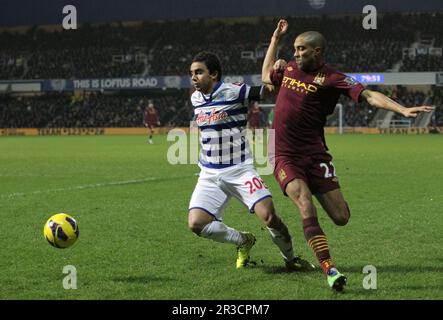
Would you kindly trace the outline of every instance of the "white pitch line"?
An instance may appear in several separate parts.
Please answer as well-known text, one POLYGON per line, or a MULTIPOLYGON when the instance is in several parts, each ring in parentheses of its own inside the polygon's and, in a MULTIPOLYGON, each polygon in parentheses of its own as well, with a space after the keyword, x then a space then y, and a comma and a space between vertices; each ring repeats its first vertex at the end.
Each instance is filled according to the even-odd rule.
POLYGON ((93 184, 84 185, 62 188, 51 189, 45 190, 39 190, 26 193, 18 192, 19 193, 0 194, 0 198, 11 198, 24 196, 29 195, 35 195, 45 193, 72 191, 78 190, 98 188, 112 186, 116 186, 132 184, 140 183, 158 180, 160 178, 154 177, 150 177, 150 178, 121 181, 109 182, 93 184))

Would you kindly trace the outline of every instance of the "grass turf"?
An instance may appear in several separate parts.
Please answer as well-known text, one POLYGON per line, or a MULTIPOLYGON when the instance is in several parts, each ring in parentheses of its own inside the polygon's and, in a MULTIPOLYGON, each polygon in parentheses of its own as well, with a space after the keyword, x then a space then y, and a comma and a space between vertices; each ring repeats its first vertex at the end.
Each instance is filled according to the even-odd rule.
MULTIPOLYGON (((257 268, 235 270, 235 247, 196 237, 187 228, 187 206, 197 179, 198 166, 194 165, 170 165, 165 158, 170 144, 164 136, 156 136, 154 145, 148 145, 144 136, 57 137, 0 137, 0 240, 0 299, 443 299, 442 269, 443 219, 440 212, 443 202, 443 137, 435 135, 332 135, 327 137, 344 195, 351 208, 351 220, 346 227, 336 227, 319 207, 319 221, 328 238, 332 256, 340 270, 349 277, 345 294, 333 294, 320 271, 312 273, 286 273, 277 250, 259 221, 234 199, 227 208, 224 221, 235 228, 254 232, 258 240, 251 257, 258 262, 257 268), (78 220, 81 237, 73 247, 62 250, 51 247, 43 238, 43 224, 50 216, 59 212, 68 212, 78 220), (77 290, 63 289, 63 268, 68 264, 77 268, 77 290), (365 290, 362 284, 366 275, 362 271, 367 264, 377 267, 377 290, 365 290)), ((296 208, 281 193, 273 176, 262 176, 270 187, 279 214, 289 226, 297 253, 316 263, 304 239, 299 215, 296 208)))

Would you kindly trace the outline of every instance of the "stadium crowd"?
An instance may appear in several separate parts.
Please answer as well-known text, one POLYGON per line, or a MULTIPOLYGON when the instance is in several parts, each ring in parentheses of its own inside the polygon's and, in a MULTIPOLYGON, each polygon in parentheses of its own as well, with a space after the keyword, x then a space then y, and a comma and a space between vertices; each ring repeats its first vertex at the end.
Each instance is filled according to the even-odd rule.
MULTIPOLYGON (((33 27, 22 33, 3 31, 0 35, 0 79, 85 78, 123 77, 137 75, 180 75, 187 74, 188 64, 194 54, 202 50, 209 50, 219 55, 225 68, 225 74, 260 74, 262 60, 269 40, 268 34, 275 24, 275 20, 268 18, 224 20, 203 19, 194 21, 150 22, 127 25, 120 24, 84 25, 74 31, 46 31, 33 27)), ((389 70, 398 62, 402 71, 436 71, 443 70, 443 58, 425 55, 413 59, 403 56, 402 50, 412 45, 422 35, 432 35, 433 46, 439 47, 443 46, 441 31, 442 14, 434 13, 405 15, 397 14, 379 15, 377 30, 366 30, 361 27, 361 16, 330 17, 326 16, 300 17, 291 17, 287 19, 291 26, 290 35, 284 39, 282 52, 292 52, 293 36, 307 30, 318 30, 326 36, 328 46, 326 59, 330 64, 345 72, 376 72, 389 70)))
POLYGON ((159 119, 162 125, 171 126, 188 126, 191 116, 187 114, 190 108, 188 101, 189 97, 187 92, 178 91, 153 99, 146 96, 136 96, 130 95, 93 93, 80 95, 62 94, 50 94, 27 96, 20 96, 0 95, 0 128, 26 128, 30 127, 47 128, 75 127, 79 128, 88 127, 143 127, 143 112, 149 101, 153 102, 158 112, 159 119))
MULTIPOLYGON (((21 79, 71 79, 120 77, 158 75, 187 75, 190 62, 194 54, 202 50, 212 51, 219 56, 224 67, 223 74, 259 74, 267 47, 269 32, 275 25, 275 19, 261 17, 223 20, 201 19, 186 21, 150 22, 126 24, 83 25, 76 31, 50 31, 32 27, 23 32, 3 31, 0 35, 0 80, 21 79)), ((399 71, 443 71, 443 59, 437 56, 419 55, 412 57, 403 54, 403 48, 409 47, 421 38, 429 39, 434 47, 442 47, 441 23, 443 15, 439 13, 408 14, 380 14, 377 30, 364 30, 361 25, 361 16, 331 16, 293 17, 287 18, 290 26, 290 33, 282 42, 281 52, 292 53, 294 36, 306 30, 318 30, 325 35, 327 42, 326 61, 343 72, 374 72, 391 70, 396 67, 399 71)), ((188 89, 163 91, 154 95, 148 92, 136 95, 124 93, 65 93, 19 96, 0 93, 0 127, 142 127, 142 110, 151 99, 158 110, 161 124, 172 126, 187 126, 192 116, 188 89)), ((379 87, 404 105, 419 105, 425 103, 442 106, 442 88, 433 87, 428 94, 399 87, 394 90, 379 87)), ((339 102, 344 106, 344 126, 369 126, 375 114, 374 110, 364 103, 357 106, 350 99, 342 98, 339 102)), ((439 107, 432 118, 432 125, 443 126, 443 113, 439 107)), ((336 113, 328 119, 328 125, 337 125, 338 119, 336 113)), ((291 59, 290 55, 281 58, 291 59)))
MULTIPOLYGON (((158 94, 154 97, 150 94, 135 95, 119 93, 113 94, 100 93, 64 94, 56 93, 39 95, 23 96, 0 95, 0 128, 12 128, 35 127, 44 128, 75 127, 141 127, 143 123, 143 111, 151 100, 157 109, 160 122, 165 126, 189 126, 189 122, 193 116, 193 111, 189 101, 189 90, 169 90, 166 94, 158 94)), ((441 106, 443 102, 443 89, 439 87, 434 87, 426 94, 421 91, 409 90, 401 85, 391 88, 375 87, 403 105, 414 106, 425 104, 441 106)), ((370 126, 376 110, 364 102, 357 105, 349 98, 341 97, 339 102, 343 107, 343 126, 366 127, 370 126)), ((443 126, 443 112, 441 107, 436 109, 431 125, 438 126, 443 126)), ((338 109, 334 114, 329 117, 327 124, 331 126, 338 126, 338 109)), ((264 109, 262 125, 266 126, 270 109, 264 109)), ((403 119, 400 115, 393 119, 403 119)))

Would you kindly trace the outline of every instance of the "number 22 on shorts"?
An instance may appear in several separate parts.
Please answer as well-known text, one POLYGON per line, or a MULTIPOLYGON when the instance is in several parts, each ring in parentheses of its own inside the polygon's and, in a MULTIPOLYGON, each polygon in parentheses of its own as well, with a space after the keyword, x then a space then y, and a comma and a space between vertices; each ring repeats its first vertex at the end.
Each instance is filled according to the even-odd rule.
POLYGON ((250 194, 253 194, 254 192, 263 188, 268 189, 268 188, 262 179, 260 179, 256 177, 255 177, 251 180, 253 181, 247 181, 243 184, 250 187, 250 194))

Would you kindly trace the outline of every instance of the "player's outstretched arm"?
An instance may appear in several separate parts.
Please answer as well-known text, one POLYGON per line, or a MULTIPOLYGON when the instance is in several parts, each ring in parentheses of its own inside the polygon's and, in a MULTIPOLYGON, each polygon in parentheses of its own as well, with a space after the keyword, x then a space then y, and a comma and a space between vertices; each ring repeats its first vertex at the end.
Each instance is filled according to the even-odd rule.
POLYGON ((266 84, 272 84, 270 77, 270 73, 275 63, 276 59, 277 48, 280 38, 287 32, 288 26, 287 21, 282 19, 278 22, 277 27, 274 32, 263 63, 262 70, 262 81, 266 84))
POLYGON ((428 106, 410 107, 408 108, 401 105, 380 92, 365 89, 360 95, 372 106, 379 108, 381 108, 399 113, 406 117, 416 117, 419 113, 426 112, 431 112, 435 107, 428 106))

